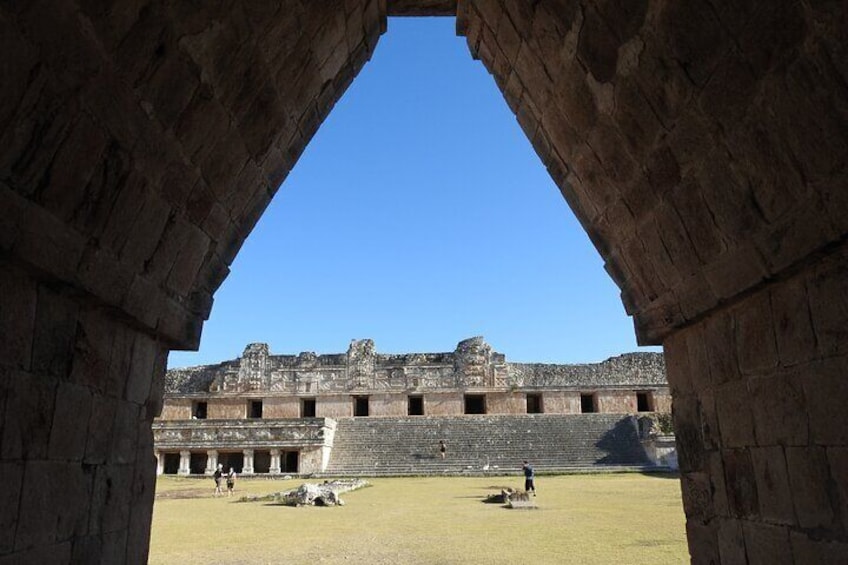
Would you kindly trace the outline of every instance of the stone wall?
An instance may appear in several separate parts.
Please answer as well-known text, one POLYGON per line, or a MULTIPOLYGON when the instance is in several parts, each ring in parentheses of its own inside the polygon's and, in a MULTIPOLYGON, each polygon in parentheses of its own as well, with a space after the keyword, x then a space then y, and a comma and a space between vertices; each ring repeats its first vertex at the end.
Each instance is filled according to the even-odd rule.
POLYGON ((211 393, 252 395, 265 394, 329 395, 343 393, 380 394, 374 397, 378 403, 387 402, 393 397, 385 393, 406 393, 413 391, 464 389, 476 390, 503 389, 541 390, 568 387, 633 387, 662 388, 666 386, 665 368, 662 355, 653 353, 629 353, 599 363, 571 365, 508 363, 504 354, 493 352, 483 338, 477 337, 459 342, 455 351, 442 353, 378 354, 372 340, 353 340, 347 355, 305 352, 298 355, 271 355, 267 344, 249 344, 241 358, 213 365, 168 370, 165 381, 166 396, 170 399, 186 394, 211 393), (367 343, 367 353, 360 351, 363 343, 367 343))
POLYGON ((153 501, 155 462, 152 456, 151 422, 161 409, 161 382, 168 350, 147 335, 111 318, 96 304, 67 293, 10 262, 0 259, 0 393, 0 473, 5 479, 0 498, 0 555, 12 554, 11 563, 114 562, 145 562, 153 501))
POLYGON ((838 563, 848 555, 848 412, 843 408, 848 389, 848 349, 845 335, 848 321, 848 254, 844 251, 818 261, 814 268, 751 295, 730 308, 676 335, 666 343, 670 383, 674 397, 674 414, 689 541, 692 554, 727 563, 745 562, 778 563, 793 555, 797 563, 838 563), (709 352, 722 351, 721 357, 709 352))
MULTIPOLYGON (((717 1, 459 0, 458 30, 493 76, 533 146, 604 260, 643 343, 664 343, 674 369, 676 427, 687 430, 688 469, 683 484, 693 562, 845 562, 845 518, 844 467, 844 417, 848 394, 837 377, 845 368, 844 250, 847 231, 848 81, 848 11, 840 0, 717 1)), ((431 0, 206 3, 50 0, 0 4, 0 286, 0 416, 3 420, 0 469, 6 480, 0 529, 0 563, 145 561, 152 501, 149 424, 157 410, 166 350, 196 347, 215 292, 248 234, 323 119, 374 50, 387 14, 450 13, 454 2, 431 0), (123 496, 105 496, 111 482, 123 496)))

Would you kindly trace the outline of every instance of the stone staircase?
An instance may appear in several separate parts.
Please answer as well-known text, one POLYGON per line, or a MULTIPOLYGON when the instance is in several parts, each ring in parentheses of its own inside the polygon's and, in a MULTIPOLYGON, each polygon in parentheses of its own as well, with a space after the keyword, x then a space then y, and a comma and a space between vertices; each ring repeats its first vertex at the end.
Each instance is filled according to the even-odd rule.
POLYGON ((338 419, 334 444, 329 465, 323 476, 374 476, 490 474, 518 473, 522 460, 528 460, 540 472, 561 472, 595 470, 662 470, 651 465, 639 441, 633 418, 622 414, 539 415, 503 415, 378 418, 374 417, 338 419), (438 443, 441 438, 447 443, 447 457, 443 460, 438 453, 438 443))

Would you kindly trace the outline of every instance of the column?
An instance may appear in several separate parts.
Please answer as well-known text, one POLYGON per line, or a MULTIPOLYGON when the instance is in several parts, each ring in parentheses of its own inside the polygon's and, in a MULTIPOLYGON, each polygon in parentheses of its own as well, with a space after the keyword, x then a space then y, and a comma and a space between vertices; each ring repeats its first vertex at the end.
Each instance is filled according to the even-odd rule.
POLYGON ((212 475, 217 468, 218 460, 218 450, 207 450, 207 463, 205 471, 205 475, 212 475))
POLYGON ((253 464, 254 450, 250 449, 243 449, 244 458, 244 462, 242 472, 244 474, 253 474, 254 472, 253 464))
POLYGON ((269 474, 281 474, 281 462, 280 455, 281 453, 279 449, 271 449, 270 454, 271 460, 269 474))
POLYGON ((179 475, 190 475, 190 451, 186 450, 182 450, 180 453, 180 464, 178 472, 179 475))
POLYGON ((156 472, 157 476, 164 474, 164 456, 158 450, 154 451, 154 455, 156 459, 156 472))

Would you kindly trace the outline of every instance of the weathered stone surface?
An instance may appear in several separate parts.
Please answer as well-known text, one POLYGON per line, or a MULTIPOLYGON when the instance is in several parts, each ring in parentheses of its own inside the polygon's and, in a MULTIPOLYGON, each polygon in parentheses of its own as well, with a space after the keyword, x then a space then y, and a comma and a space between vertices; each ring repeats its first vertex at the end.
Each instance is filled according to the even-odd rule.
POLYGON ((339 495, 348 492, 369 486, 369 482, 359 479, 350 479, 348 480, 336 480, 320 484, 312 483, 304 483, 296 489, 275 494, 274 498, 278 503, 288 506, 344 506, 343 502, 339 495))
MULTIPOLYGON (((703 473, 704 449, 720 448, 727 477, 743 475, 742 453, 759 446, 789 443, 813 453, 845 447, 844 358, 848 351, 845 244, 846 84, 845 11, 839 2, 599 2, 473 0, 457 3, 457 28, 496 79, 540 156, 607 263, 643 343, 659 343, 687 325, 696 328, 688 345, 692 376, 677 377, 683 397, 675 416, 692 463, 703 473), (744 382, 750 394, 739 417, 722 405, 744 382), (705 433, 710 396, 719 414, 720 436, 705 433), (803 395, 774 367, 775 344, 779 365, 801 376, 803 395), (763 313, 763 294, 770 294, 771 318, 763 313)), ((49 456, 56 423, 71 409, 58 380, 92 388, 92 410, 107 414, 72 424, 93 425, 85 449, 96 465, 111 446, 124 454, 122 440, 104 440, 95 426, 132 419, 109 403, 125 397, 138 407, 147 385, 125 386, 129 363, 149 364, 124 353, 129 338, 114 346, 106 378, 94 374, 103 364, 98 329, 84 317, 102 316, 116 336, 120 325, 143 329, 165 345, 192 347, 216 289, 250 229, 328 111, 372 53, 391 13, 452 12, 453 2, 352 0, 344 3, 294 2, 282 8, 251 3, 140 5, 136 2, 43 2, 0 7, 0 185, 0 247, 5 255, 0 277, 0 366, 5 367, 1 460, 28 458, 28 464, 49 456)), ((844 556, 845 527, 821 511, 836 493, 817 482, 832 480, 815 454, 804 464, 787 454, 792 491, 796 475, 813 484, 793 497, 799 520, 816 528, 816 538, 745 518, 744 536, 748 562, 826 561, 844 556)), ((1 562, 60 562, 98 556, 105 562, 146 560, 153 473, 150 457, 133 482, 138 489, 128 527, 93 540, 86 532, 70 531, 63 516, 58 529, 75 540, 56 542, 30 512, 17 532, 44 545, 0 550, 1 562)), ((718 561, 717 540, 737 538, 714 525, 691 522, 687 528, 694 562, 718 561)), ((158 413, 161 368, 154 368, 145 417, 158 413)), ((77 473, 55 464, 44 478, 77 473)), ((66 454, 77 452, 79 433, 74 431, 66 454)), ((749 507, 732 495, 731 513, 749 507)))

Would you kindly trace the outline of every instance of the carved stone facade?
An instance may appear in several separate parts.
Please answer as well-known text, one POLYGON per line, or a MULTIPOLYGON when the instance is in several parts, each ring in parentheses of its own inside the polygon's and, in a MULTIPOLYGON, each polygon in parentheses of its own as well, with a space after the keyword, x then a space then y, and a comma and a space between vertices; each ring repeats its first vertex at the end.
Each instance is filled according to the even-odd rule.
POLYGON ((190 473, 190 453, 208 451, 204 473, 214 471, 212 451, 248 452, 256 449, 298 452, 298 467, 289 471, 316 472, 325 470, 332 448, 335 419, 352 417, 447 416, 467 414, 521 414, 532 413, 567 414, 585 412, 634 413, 640 411, 670 411, 670 397, 661 353, 630 353, 595 364, 565 365, 509 363, 480 336, 461 341, 452 353, 378 354, 372 339, 352 340, 346 354, 271 355, 267 343, 248 344, 241 358, 216 364, 168 371, 165 381, 165 399, 161 417, 154 425, 154 440, 161 473, 167 471, 163 458, 169 453, 186 452, 177 472, 190 473))

